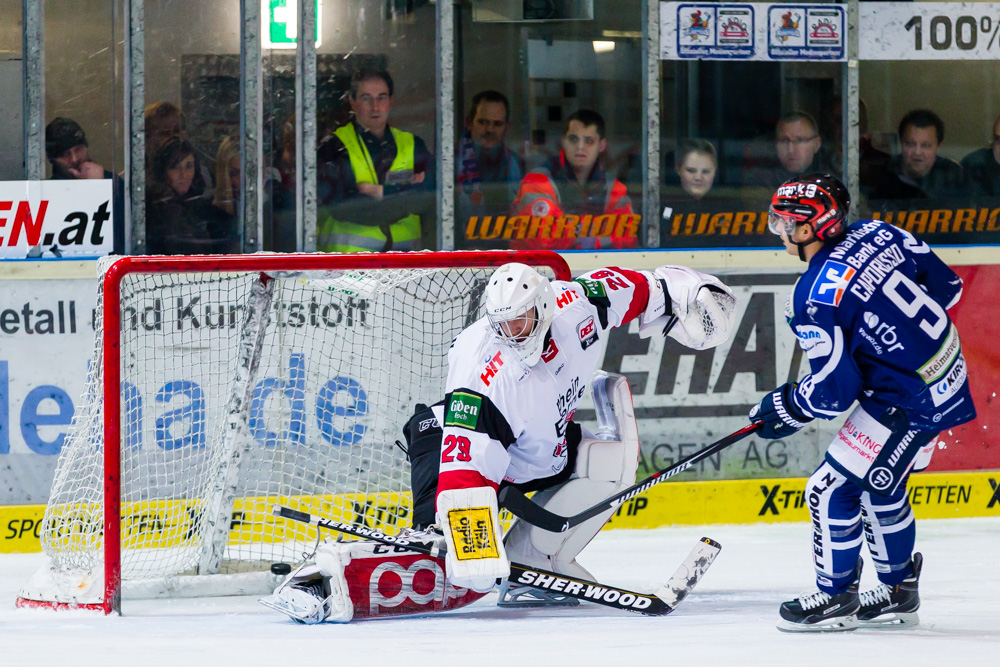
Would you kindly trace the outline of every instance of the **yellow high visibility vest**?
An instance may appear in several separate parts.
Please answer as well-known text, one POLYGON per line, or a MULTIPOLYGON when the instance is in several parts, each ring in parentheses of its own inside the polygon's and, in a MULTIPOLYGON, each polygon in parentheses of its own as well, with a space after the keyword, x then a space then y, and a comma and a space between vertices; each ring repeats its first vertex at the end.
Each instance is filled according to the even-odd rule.
MULTIPOLYGON (((327 252, 349 252, 380 251, 384 249, 388 240, 381 227, 373 225, 366 225, 336 219, 328 213, 317 222, 317 250, 327 252)), ((333 132, 345 146, 357 183, 378 184, 376 171, 369 152, 355 130, 353 123, 348 123, 333 132)), ((419 215, 411 214, 391 224, 388 229, 392 240, 392 250, 419 250, 421 240, 421 223, 419 215)), ((413 134, 389 127, 396 145, 396 155, 388 173, 414 171, 415 143, 413 134)), ((373 201, 372 206, 380 205, 373 201)))

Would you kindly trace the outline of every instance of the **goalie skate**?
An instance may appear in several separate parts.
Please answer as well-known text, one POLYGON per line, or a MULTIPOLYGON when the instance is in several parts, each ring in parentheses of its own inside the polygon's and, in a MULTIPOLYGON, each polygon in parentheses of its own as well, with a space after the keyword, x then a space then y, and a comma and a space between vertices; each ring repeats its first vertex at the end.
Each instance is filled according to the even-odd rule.
POLYGON ((497 607, 516 608, 551 606, 563 606, 570 607, 579 605, 579 600, 561 593, 513 583, 508 579, 503 581, 499 589, 499 595, 497 603, 497 607))

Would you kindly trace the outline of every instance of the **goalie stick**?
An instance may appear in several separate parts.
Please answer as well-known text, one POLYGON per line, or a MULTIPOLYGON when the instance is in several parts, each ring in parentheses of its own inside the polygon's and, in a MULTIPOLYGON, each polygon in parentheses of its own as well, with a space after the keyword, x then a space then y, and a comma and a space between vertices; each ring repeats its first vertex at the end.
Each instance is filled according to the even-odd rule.
MULTIPOLYGON (((574 578, 512 562, 509 580, 513 583, 561 593, 570 597, 625 611, 654 616, 669 614, 685 599, 711 565, 721 549, 721 544, 703 536, 666 583, 652 594, 637 592, 622 588, 574 578)), ((380 531, 350 523, 334 521, 276 504, 271 511, 276 516, 375 541, 443 559, 446 550, 430 542, 410 540, 406 537, 389 536, 380 531)))
POLYGON ((498 497, 499 507, 506 509, 519 518, 535 526, 551 532, 563 532, 585 521, 617 507, 654 486, 688 469, 698 462, 726 448, 758 430, 762 422, 754 422, 683 459, 671 467, 664 469, 585 510, 573 516, 565 517, 549 511, 527 498, 522 492, 512 486, 507 486, 500 490, 498 497))

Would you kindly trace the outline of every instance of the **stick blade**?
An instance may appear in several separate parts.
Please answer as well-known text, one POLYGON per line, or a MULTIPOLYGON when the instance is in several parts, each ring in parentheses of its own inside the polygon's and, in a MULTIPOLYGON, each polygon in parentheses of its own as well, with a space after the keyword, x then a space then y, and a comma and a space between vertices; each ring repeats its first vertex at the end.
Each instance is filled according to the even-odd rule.
POLYGON ((683 601, 704 575, 714 561, 721 549, 721 544, 707 537, 703 537, 695 546, 668 581, 655 593, 671 612, 683 601))

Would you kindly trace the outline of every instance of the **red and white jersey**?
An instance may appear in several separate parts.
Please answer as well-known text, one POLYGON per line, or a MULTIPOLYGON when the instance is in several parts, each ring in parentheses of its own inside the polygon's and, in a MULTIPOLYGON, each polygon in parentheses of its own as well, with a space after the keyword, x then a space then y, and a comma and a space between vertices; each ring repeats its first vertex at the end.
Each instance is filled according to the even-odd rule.
POLYGON ((571 282, 552 281, 557 305, 540 361, 529 368, 518 355, 495 335, 484 317, 457 336, 450 351, 446 401, 437 417, 444 427, 438 490, 490 486, 496 489, 503 480, 518 484, 555 475, 567 465, 566 430, 601 359, 609 330, 636 319, 646 308, 650 290, 647 274, 615 267, 592 271, 571 282))

